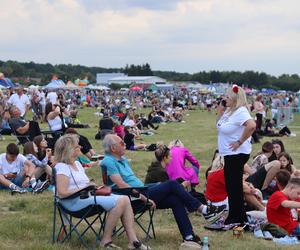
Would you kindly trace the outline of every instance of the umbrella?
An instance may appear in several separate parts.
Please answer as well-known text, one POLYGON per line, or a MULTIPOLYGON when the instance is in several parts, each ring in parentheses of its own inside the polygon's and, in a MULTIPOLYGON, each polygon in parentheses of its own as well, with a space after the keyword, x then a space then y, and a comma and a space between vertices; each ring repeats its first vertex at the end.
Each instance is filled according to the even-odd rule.
POLYGON ((138 86, 134 86, 129 89, 132 91, 141 91, 142 89, 142 88, 138 86))

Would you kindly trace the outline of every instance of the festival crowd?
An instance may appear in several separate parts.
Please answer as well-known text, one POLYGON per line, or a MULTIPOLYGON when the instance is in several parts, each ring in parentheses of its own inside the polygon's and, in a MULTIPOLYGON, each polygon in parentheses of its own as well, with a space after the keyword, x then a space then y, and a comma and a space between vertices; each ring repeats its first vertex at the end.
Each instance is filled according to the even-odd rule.
POLYGON ((201 240, 194 230, 188 213, 195 213, 204 217, 207 222, 206 230, 230 230, 238 227, 253 231, 255 237, 269 239, 279 235, 300 236, 300 227, 298 214, 300 207, 300 171, 296 168, 291 156, 286 150, 281 138, 285 136, 295 136, 287 126, 277 127, 278 109, 288 107, 296 109, 298 105, 298 97, 292 94, 278 94, 271 96, 259 94, 247 97, 243 88, 233 84, 224 95, 217 97, 211 94, 202 94, 196 91, 181 90, 170 92, 143 92, 83 90, 66 90, 62 91, 33 89, 29 90, 19 87, 0 92, 0 138, 4 141, 6 135, 13 135, 18 143, 9 143, 0 157, 0 189, 10 190, 12 194, 41 193, 50 188, 52 184, 52 169, 56 168, 57 190, 64 206, 72 212, 96 203, 101 205, 108 213, 105 228, 100 245, 105 248, 118 248, 112 241, 113 230, 120 218, 126 230, 128 241, 128 249, 151 249, 137 238, 133 225, 134 219, 130 201, 127 196, 116 194, 105 196, 97 196, 96 201, 92 196, 63 199, 90 185, 90 179, 85 172, 86 168, 97 167, 107 174, 107 185, 119 188, 137 188, 147 186, 147 194, 141 191, 138 197, 143 202, 150 202, 153 209, 171 209, 182 238, 181 248, 201 249, 201 240), (163 125, 172 122, 185 123, 186 111, 195 109, 216 114, 216 128, 218 132, 217 149, 214 153, 211 164, 205 173, 206 180, 205 190, 200 191, 199 180, 200 163, 190 150, 183 145, 184 138, 175 138, 167 146, 154 142, 148 145, 141 140, 143 136, 152 136, 163 125), (99 123, 99 130, 94 138, 103 142, 104 155, 100 155, 87 138, 79 133, 77 128, 89 129, 90 125, 81 123, 78 110, 87 106, 95 108, 99 123), (149 164, 143 181, 137 177, 125 155, 127 150, 134 151, 153 151, 156 160, 149 164), (263 136, 273 137, 261 144, 261 152, 252 152, 252 143, 258 143, 263 136), (48 128, 45 132, 40 127, 41 123, 46 123, 48 128), (31 120, 28 113, 31 108, 33 115, 31 120), (145 110, 150 110, 146 115, 145 110))

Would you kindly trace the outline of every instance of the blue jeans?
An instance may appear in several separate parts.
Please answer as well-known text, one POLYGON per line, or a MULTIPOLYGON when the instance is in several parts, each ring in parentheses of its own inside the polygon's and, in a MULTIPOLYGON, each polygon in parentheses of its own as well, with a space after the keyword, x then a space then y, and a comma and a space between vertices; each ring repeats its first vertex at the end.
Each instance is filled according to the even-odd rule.
POLYGON ((292 235, 295 236, 300 236, 300 224, 298 223, 297 227, 293 230, 292 235))
MULTIPOLYGON (((11 182, 20 187, 22 187, 23 182, 24 180, 24 176, 20 175, 17 175, 14 179, 10 179, 11 182)), ((8 189, 10 188, 2 185, 0 185, 0 186, 0 190, 8 189)))
POLYGON ((188 217, 186 209, 190 212, 196 211, 200 207, 201 203, 187 192, 185 190, 181 184, 174 180, 171 180, 164 182, 154 186, 149 187, 148 192, 149 198, 153 200, 156 204, 158 209, 171 208, 173 212, 175 219, 181 234, 184 238, 189 235, 193 235, 193 230, 192 225, 188 217))

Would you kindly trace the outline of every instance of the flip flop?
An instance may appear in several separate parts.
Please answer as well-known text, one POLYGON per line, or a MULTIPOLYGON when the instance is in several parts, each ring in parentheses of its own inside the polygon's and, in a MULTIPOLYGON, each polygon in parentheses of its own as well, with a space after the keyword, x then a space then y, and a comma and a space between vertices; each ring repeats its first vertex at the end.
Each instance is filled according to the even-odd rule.
POLYGON ((111 242, 106 243, 103 247, 102 245, 101 248, 108 249, 122 249, 122 248, 116 245, 111 242))

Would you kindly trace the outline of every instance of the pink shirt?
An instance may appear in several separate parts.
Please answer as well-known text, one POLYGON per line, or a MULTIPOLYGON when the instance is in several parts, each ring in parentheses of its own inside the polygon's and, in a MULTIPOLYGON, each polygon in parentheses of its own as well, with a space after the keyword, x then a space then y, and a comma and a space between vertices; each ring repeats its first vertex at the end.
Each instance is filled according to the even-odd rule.
POLYGON ((193 184, 199 184, 199 180, 197 175, 193 167, 187 167, 185 166, 185 162, 186 160, 190 162, 191 164, 199 169, 200 165, 197 159, 191 154, 187 148, 183 147, 175 147, 177 146, 170 148, 170 152, 172 156, 172 160, 170 162, 166 167, 166 171, 170 179, 173 180, 180 178, 182 178, 189 181, 193 184))

